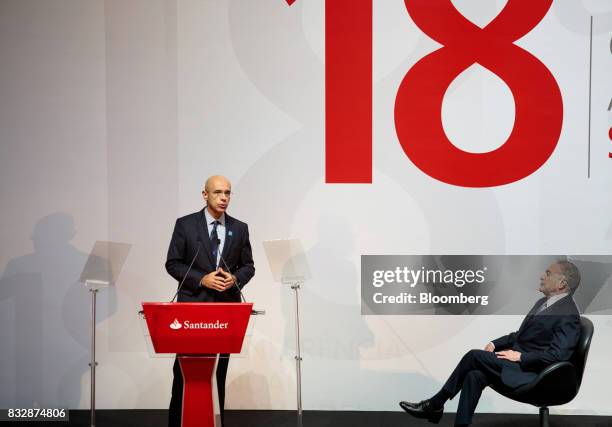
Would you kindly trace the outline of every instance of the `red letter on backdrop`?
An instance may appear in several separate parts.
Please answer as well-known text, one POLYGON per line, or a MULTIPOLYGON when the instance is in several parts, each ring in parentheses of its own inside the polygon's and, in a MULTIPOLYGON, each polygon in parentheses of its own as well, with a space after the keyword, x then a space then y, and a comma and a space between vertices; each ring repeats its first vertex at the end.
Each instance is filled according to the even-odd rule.
MULTIPOLYGON (((325 88, 326 100, 325 147, 326 183, 372 183, 372 0, 326 0, 325 5, 325 88)), ((286 0, 290 6, 296 0, 286 0)))
POLYGON ((445 46, 422 58, 412 67, 402 81, 396 100, 395 121, 397 134, 406 155, 424 172, 434 178, 453 185, 472 187, 488 187, 512 183, 533 173, 549 158, 557 144, 561 131, 563 115, 562 97, 558 85, 549 70, 535 57, 512 43, 532 29, 542 20, 551 6, 552 0, 510 0, 498 16, 484 28, 480 28, 466 19, 455 9, 450 0, 404 0, 409 14, 422 31, 445 46), (478 63, 504 80, 514 96, 516 110, 514 127, 507 141, 499 148, 490 152, 477 154, 463 151, 452 144, 443 130, 441 111, 443 98, 448 87, 457 76, 474 63, 478 63))
POLYGON ((325 4, 325 31, 326 115, 326 183, 372 183, 372 0, 327 0, 325 4))

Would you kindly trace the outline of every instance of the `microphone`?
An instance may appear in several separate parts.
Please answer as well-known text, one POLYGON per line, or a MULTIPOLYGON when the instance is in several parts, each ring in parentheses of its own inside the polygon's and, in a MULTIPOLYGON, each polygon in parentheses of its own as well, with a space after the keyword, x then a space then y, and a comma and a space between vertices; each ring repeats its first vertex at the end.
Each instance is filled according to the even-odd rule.
POLYGON ((189 266, 187 271, 183 277, 178 287, 176 292, 170 302, 174 302, 174 301, 183 285, 195 261, 199 253, 201 247, 201 243, 199 239, 198 238, 197 245, 197 250, 189 266))
MULTIPOLYGON (((242 292, 237 282, 238 279, 236 277, 236 281, 233 282, 233 285, 237 288, 239 293, 242 300, 242 302, 246 302, 246 301, 242 292)), ((223 255, 220 255, 220 259, 225 267, 227 272, 231 274, 231 272, 227 264, 222 256, 223 255)), ((217 247, 221 246, 220 245, 220 240, 218 237, 217 242, 217 247)))

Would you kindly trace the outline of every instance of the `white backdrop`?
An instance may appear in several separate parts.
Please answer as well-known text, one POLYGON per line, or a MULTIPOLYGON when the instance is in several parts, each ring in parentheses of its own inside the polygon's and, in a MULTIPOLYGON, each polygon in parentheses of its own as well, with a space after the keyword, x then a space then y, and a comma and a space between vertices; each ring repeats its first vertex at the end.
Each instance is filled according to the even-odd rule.
MULTIPOLYGON (((556 0, 545 19, 517 44, 537 56, 554 74, 564 98, 563 130, 555 153, 537 172, 518 182, 495 188, 465 188, 447 185, 424 174, 407 159, 397 139, 393 119, 394 96, 405 73, 420 58, 439 47, 412 23, 401 0, 374 1, 373 184, 335 185, 324 183, 324 1, 298 0, 291 8, 282 0, 200 0, 68 1, 4 0, 0 2, 0 97, 2 230, 0 296, 0 407, 59 406, 84 409, 88 404, 88 296, 76 281, 94 240, 110 239, 134 244, 118 286, 101 297, 98 399, 100 408, 163 408, 169 403, 172 361, 148 357, 136 313, 142 300, 169 300, 176 286, 162 267, 175 218, 201 208, 200 189, 207 175, 221 173, 231 178, 235 193, 229 213, 249 223, 257 271, 245 294, 268 314, 258 322, 250 357, 230 362, 227 408, 290 409, 295 405, 292 302, 289 291, 274 283, 260 242, 271 238, 298 237, 304 242, 313 277, 303 288, 304 409, 398 410, 397 401, 420 399, 436 391, 464 352, 519 327, 520 317, 359 316, 359 257, 363 254, 610 254, 612 246, 610 128, 612 6, 608 0, 556 0), (589 15, 594 16, 590 179, 587 175, 589 114, 589 15)), ((456 145, 468 151, 488 151, 502 144, 513 127, 514 102, 507 86, 498 77, 475 65, 452 83, 443 103, 443 128, 456 145)), ((612 414, 606 392, 611 376, 607 364, 612 346, 606 338, 612 331, 610 316, 592 316, 596 331, 580 396, 556 412, 612 414)), ((505 2, 454 0, 455 7, 481 27, 500 11, 505 2)), ((478 408, 483 412, 533 412, 531 408, 486 391, 478 408)), ((533 278, 534 301, 539 278, 533 278)))

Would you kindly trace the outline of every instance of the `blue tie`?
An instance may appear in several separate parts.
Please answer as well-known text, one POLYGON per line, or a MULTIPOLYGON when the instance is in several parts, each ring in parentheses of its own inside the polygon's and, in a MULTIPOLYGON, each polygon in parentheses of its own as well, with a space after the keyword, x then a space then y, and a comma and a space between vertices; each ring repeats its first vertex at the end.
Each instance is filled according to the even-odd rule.
POLYGON ((219 244, 219 240, 217 231, 217 227, 219 223, 219 221, 214 221, 213 224, 213 228, 210 236, 211 240, 211 247, 213 259, 216 269, 219 244))

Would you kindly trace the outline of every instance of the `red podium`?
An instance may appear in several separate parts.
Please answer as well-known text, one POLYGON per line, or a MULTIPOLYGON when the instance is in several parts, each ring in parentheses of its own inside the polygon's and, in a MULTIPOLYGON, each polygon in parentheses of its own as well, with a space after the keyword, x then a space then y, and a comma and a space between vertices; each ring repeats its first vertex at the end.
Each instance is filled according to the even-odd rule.
POLYGON ((240 353, 252 310, 253 303, 162 303, 142 302, 144 315, 155 353, 177 353, 184 378, 182 427, 215 427, 215 400, 216 392, 213 381, 217 362, 217 353, 240 353))

